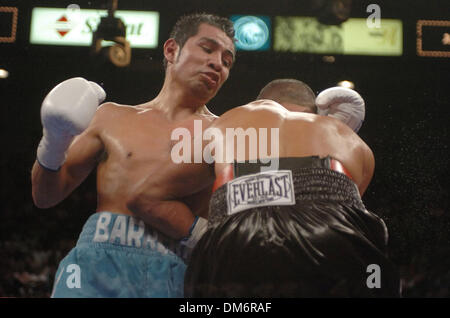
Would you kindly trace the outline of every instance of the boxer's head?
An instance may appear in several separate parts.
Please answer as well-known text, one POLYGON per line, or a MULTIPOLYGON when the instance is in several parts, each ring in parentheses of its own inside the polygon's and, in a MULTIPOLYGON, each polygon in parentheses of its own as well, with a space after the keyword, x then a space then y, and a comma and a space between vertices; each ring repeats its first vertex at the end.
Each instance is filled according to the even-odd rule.
POLYGON ((170 87, 177 89, 181 89, 189 92, 190 96, 194 101, 189 102, 193 105, 204 104, 214 97, 223 84, 227 79, 235 58, 234 31, 232 23, 230 20, 210 14, 196 14, 182 17, 176 24, 170 38, 164 43, 164 51, 166 71, 165 83, 170 87))
POLYGON ((260 92, 257 99, 269 99, 278 102, 290 111, 307 112, 317 114, 317 108, 315 105, 315 95, 311 88, 306 84, 298 80, 292 79, 278 79, 272 81, 265 86, 260 92))
MULTIPOLYGON (((235 39, 234 37, 235 33, 233 23, 229 19, 211 14, 203 13, 198 13, 194 14, 188 15, 183 16, 177 21, 170 34, 170 38, 175 40, 179 47, 179 50, 181 50, 189 38, 196 35, 201 24, 207 24, 215 27, 223 31, 231 40, 233 44, 233 50, 235 39)), ((168 68, 167 67, 167 60, 168 59, 164 58, 164 69, 168 68)))

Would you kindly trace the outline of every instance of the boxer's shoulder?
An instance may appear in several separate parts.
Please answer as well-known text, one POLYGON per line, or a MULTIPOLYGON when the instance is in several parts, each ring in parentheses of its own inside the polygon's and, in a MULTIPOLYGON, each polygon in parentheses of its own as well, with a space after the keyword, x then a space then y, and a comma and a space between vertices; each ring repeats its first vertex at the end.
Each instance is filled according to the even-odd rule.
POLYGON ((137 106, 125 105, 112 102, 108 102, 99 106, 96 112, 96 118, 110 121, 113 117, 116 123, 120 119, 125 117, 128 115, 132 115, 137 113, 141 110, 137 106))
POLYGON ((224 118, 236 116, 240 116, 245 114, 252 113, 253 116, 259 113, 269 112, 271 113, 288 112, 283 106, 276 102, 271 100, 263 99, 265 100, 257 100, 244 105, 239 106, 231 109, 224 113, 220 118, 224 118))
POLYGON ((287 109, 284 107, 279 103, 273 100, 267 99, 261 99, 249 103, 240 107, 242 110, 251 111, 260 111, 281 112, 287 112, 287 109))
POLYGON ((129 114, 136 113, 136 110, 131 106, 127 105, 123 105, 116 103, 110 102, 101 104, 98 108, 90 124, 89 130, 100 133, 102 131, 106 129, 109 130, 113 126, 117 126, 121 122, 128 121, 129 114))
POLYGON ((117 114, 124 113, 132 111, 132 107, 127 105, 122 105, 117 103, 111 102, 108 102, 101 104, 97 109, 95 116, 99 118, 104 118, 112 116, 116 116, 117 114))
POLYGON ((113 102, 107 102, 102 104, 98 107, 97 112, 105 113, 112 114, 110 113, 127 112, 136 112, 137 110, 137 106, 126 105, 120 104, 113 102))
POLYGON ((314 116, 314 122, 318 125, 335 129, 341 134, 352 135, 356 135, 353 130, 340 120, 336 118, 329 116, 324 116, 311 114, 309 114, 314 116))

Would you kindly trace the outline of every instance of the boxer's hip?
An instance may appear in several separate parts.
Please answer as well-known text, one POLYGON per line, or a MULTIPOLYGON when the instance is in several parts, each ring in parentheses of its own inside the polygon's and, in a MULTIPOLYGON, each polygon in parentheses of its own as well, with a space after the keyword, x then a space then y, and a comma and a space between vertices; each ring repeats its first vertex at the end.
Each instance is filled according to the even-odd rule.
POLYGON ((294 283, 293 290, 287 288, 286 295, 297 297, 301 296, 328 295, 330 289, 342 279, 347 280, 346 286, 356 284, 351 294, 357 296, 359 291, 367 292, 366 282, 368 265, 377 264, 384 270, 382 295, 395 295, 398 291, 398 279, 395 269, 385 255, 388 235, 386 226, 382 219, 365 209, 357 188, 348 176, 331 168, 322 158, 283 158, 277 171, 255 172, 260 168, 246 164, 234 165, 233 178, 213 192, 210 205, 209 228, 195 248, 185 276, 185 290, 188 295, 203 295, 200 288, 206 288, 206 295, 261 296, 261 285, 266 284, 271 291, 267 295, 279 297, 284 294, 276 289, 284 284, 294 283))
POLYGON ((186 266, 184 259, 187 252, 184 246, 147 226, 141 220, 128 215, 106 212, 100 212, 92 214, 85 224, 76 245, 60 263, 56 275, 52 297, 183 297, 183 283, 186 266))
POLYGON ((77 246, 88 246, 94 248, 106 248, 122 250, 132 253, 143 254, 152 254, 156 253, 178 258, 185 258, 188 252, 186 248, 177 241, 172 239, 147 225, 140 219, 129 215, 107 212, 97 212, 89 217, 84 226, 77 242, 77 246))
POLYGON ((324 158, 314 157, 303 157, 299 158, 278 158, 278 170, 261 172, 262 163, 258 162, 254 163, 248 162, 234 162, 226 175, 218 177, 215 183, 215 190, 211 199, 209 220, 212 225, 219 219, 243 210, 264 206, 308 204, 312 202, 325 201, 331 204, 336 203, 344 203, 357 206, 364 209, 356 184, 352 181, 350 176, 339 162, 329 157, 324 158), (335 169, 336 165, 343 169, 335 169))
POLYGON ((387 241, 387 230, 383 220, 365 208, 356 185, 350 178, 348 174, 334 168, 337 164, 331 164, 332 158, 308 157, 304 158, 280 158, 278 170, 261 172, 259 163, 234 163, 233 170, 234 178, 221 186, 213 193, 210 203, 209 225, 213 227, 223 222, 227 219, 249 218, 251 213, 270 218, 276 217, 285 219, 292 218, 308 231, 318 231, 320 227, 327 228, 334 227, 360 233, 369 238, 380 247, 385 246, 387 241))

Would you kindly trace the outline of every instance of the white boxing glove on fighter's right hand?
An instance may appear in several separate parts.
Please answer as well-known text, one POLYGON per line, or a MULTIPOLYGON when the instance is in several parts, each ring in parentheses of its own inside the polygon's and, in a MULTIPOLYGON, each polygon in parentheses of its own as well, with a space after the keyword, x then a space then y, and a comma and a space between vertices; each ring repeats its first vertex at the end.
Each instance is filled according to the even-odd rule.
POLYGON ((338 119, 349 126, 353 131, 358 132, 365 118, 365 104, 363 98, 355 91, 351 89, 342 87, 332 87, 321 92, 316 98, 315 102, 318 109, 318 114, 321 115, 330 116, 338 119))
POLYGON ((37 152, 37 161, 45 168, 56 171, 63 165, 66 157, 66 151, 75 136, 83 132, 88 126, 101 102, 105 99, 106 95, 103 89, 96 83, 78 77, 69 79, 59 84, 51 90, 45 98, 41 107, 41 119, 43 127, 43 136, 39 144, 37 152))

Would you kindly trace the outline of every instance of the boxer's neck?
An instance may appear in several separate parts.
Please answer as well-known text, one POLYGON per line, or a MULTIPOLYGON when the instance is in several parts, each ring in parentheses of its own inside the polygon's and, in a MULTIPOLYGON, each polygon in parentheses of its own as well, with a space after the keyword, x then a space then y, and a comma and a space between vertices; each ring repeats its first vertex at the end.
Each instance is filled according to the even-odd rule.
POLYGON ((203 108, 205 104, 195 98, 184 89, 177 89, 172 85, 167 85, 165 84, 160 92, 157 97, 147 104, 154 109, 158 109, 166 115, 169 120, 173 120, 182 119, 187 117, 196 113, 203 108))

